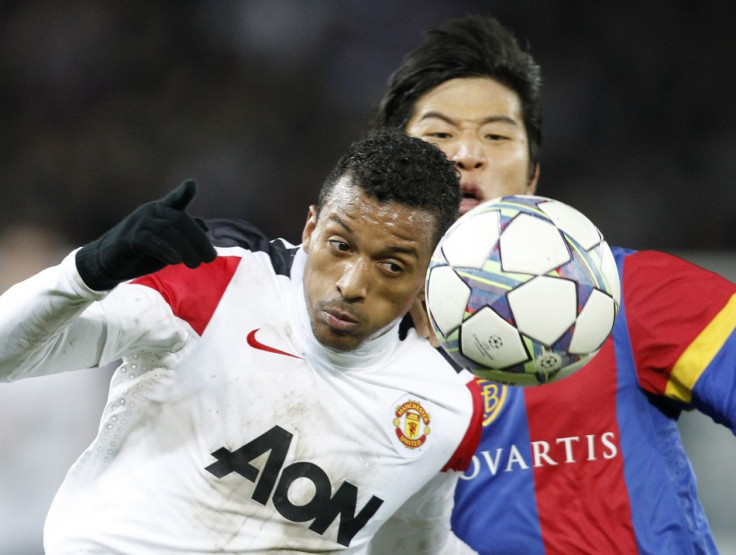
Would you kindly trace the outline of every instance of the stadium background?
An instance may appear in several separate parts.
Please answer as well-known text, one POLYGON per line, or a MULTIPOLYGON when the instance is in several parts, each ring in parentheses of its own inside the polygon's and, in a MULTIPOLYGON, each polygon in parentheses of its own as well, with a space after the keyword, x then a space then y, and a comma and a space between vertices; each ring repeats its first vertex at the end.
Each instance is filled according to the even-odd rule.
MULTIPOLYGON (((469 13, 492 13, 514 30, 543 66, 545 125, 540 192, 573 205, 593 219, 611 243, 638 248, 657 248, 684 255, 736 280, 736 155, 736 115, 732 85, 736 80, 736 4, 728 0, 695 3, 679 0, 568 2, 441 0, 274 0, 146 2, 39 1, 3 1, 0 14, 0 291, 44 265, 57 262, 65 251, 100 234, 138 204, 153 199, 190 176, 201 183, 191 211, 202 216, 244 217, 268 232, 295 241, 321 181, 348 144, 365 130, 389 75, 426 27, 469 13)), ((110 370, 63 375, 0 387, 0 554, 29 555, 40 553, 43 516, 67 468, 94 436, 110 370)), ((680 424, 701 486, 701 495, 723 553, 736 553, 736 479, 736 437, 701 415, 686 415, 680 424)))

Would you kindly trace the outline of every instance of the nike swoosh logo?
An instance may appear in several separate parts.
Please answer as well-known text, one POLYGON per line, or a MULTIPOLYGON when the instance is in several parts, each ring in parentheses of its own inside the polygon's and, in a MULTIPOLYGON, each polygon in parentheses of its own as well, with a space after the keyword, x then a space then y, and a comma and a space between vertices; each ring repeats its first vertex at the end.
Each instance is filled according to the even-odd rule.
POLYGON ((262 343, 256 339, 256 334, 260 328, 256 328, 249 333, 247 337, 247 344, 256 349, 276 354, 283 355, 299 359, 301 359, 301 357, 275 348, 262 343))

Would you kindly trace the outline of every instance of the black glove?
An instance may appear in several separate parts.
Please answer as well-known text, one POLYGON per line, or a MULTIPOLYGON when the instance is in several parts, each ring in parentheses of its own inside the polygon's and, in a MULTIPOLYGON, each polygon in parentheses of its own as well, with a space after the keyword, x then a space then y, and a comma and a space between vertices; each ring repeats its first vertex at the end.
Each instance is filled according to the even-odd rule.
POLYGON ((85 284, 95 291, 109 291, 121 282, 155 272, 169 265, 183 263, 192 269, 203 262, 210 262, 215 259, 216 253, 205 232, 207 226, 200 220, 196 220, 186 213, 185 209, 196 193, 197 183, 188 179, 163 198, 140 206, 119 223, 100 237, 80 249, 76 255, 76 267, 85 284))

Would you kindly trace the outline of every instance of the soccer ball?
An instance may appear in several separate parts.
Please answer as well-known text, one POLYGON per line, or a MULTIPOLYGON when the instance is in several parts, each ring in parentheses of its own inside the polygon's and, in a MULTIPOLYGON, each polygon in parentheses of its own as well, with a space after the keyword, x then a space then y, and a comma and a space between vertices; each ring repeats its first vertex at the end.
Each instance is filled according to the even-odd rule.
POLYGON ((434 252, 426 277, 426 302, 429 319, 442 347, 460 365, 482 378, 504 384, 525 386, 549 383, 570 375, 584 365, 600 348, 611 332, 620 302, 620 282, 614 258, 601 233, 591 221, 577 210, 561 202, 540 196, 518 195, 499 198, 481 204, 457 220, 444 235, 434 252))

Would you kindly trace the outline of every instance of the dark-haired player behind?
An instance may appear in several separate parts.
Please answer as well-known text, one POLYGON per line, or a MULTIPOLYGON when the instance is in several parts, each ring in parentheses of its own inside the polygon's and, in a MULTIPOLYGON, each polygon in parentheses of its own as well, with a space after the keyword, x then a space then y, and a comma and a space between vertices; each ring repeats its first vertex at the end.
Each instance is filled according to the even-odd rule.
MULTIPOLYGON (((458 485, 452 526, 458 536, 482 553, 564 554, 577 553, 716 553, 716 548, 696 492, 696 482, 675 425, 680 411, 697 409, 736 433, 736 286, 718 275, 661 252, 613 248, 622 284, 622 305, 612 335, 595 358, 574 375, 558 383, 523 389, 482 382, 485 410, 483 437, 470 469, 458 485)), ((464 198, 460 213, 482 201, 506 194, 534 193, 537 185, 541 139, 541 81, 539 67, 510 32, 492 17, 468 16, 429 31, 420 45, 409 52, 390 80, 377 117, 377 126, 397 127, 438 145, 459 170, 464 198)))

